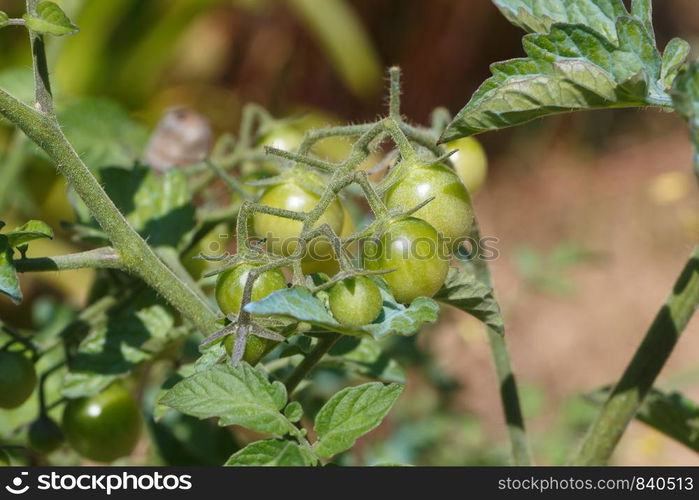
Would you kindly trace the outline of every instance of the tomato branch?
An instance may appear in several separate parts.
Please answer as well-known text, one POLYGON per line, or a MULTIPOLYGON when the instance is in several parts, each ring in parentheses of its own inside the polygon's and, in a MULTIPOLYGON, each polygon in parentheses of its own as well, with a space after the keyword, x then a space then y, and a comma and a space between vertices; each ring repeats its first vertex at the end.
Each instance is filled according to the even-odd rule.
POLYGON ((647 333, 621 378, 600 410, 595 420, 591 426, 578 454, 572 462, 577 465, 602 465, 607 463, 625 430, 651 388, 655 380, 665 364, 699 303, 699 243, 695 248, 675 284, 670 295, 657 314, 647 333))
POLYGON ((112 247, 104 247, 77 253, 57 256, 36 258, 24 258, 13 261, 15 268, 18 272, 30 272, 53 271, 90 268, 96 269, 100 268, 109 269, 122 269, 123 267, 121 260, 117 252, 112 247))

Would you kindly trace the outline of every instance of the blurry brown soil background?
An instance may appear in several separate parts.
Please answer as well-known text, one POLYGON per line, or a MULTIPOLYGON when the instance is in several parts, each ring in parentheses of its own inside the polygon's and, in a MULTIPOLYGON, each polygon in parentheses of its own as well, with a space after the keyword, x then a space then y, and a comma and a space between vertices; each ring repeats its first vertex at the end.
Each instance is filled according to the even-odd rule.
MULTIPOLYGON (((491 160, 487 184, 474 200, 484 235, 498 238, 499 257, 491 263, 498 297, 502 305, 514 368, 525 390, 532 387, 541 395, 529 423, 535 440, 555 424, 562 402, 614 382, 619 377, 677 276, 699 234, 699 195, 691 167, 691 149, 684 124, 674 116, 657 111, 623 110, 556 117, 481 137, 491 160)), ((350 89, 307 26, 293 13, 285 1, 207 2, 168 38, 167 57, 137 58, 155 43, 147 41, 148 22, 179 2, 151 0, 135 7, 133 27, 123 19, 108 29, 109 64, 86 69, 63 84, 70 92, 111 97, 128 106, 133 115, 152 126, 165 108, 177 104, 191 105, 210 118, 219 131, 236 131, 242 104, 252 101, 261 103, 280 116, 297 109, 320 109, 345 122, 373 119, 383 109, 382 78, 358 91, 350 89)), ((508 24, 489 0, 352 0, 347 3, 354 9, 369 36, 381 67, 397 64, 403 68, 403 114, 424 124, 433 108, 445 105, 455 114, 489 73, 489 63, 522 55, 520 30, 508 24)), ((457 311, 447 311, 438 324, 420 333, 420 344, 436 354, 440 366, 462 384, 453 405, 482 419, 490 440, 501 441, 505 433, 486 339, 478 322, 457 311)), ((634 423, 619 447, 613 462, 623 464, 699 464, 697 455, 643 425, 634 423)), ((657 385, 699 398, 699 321, 692 320, 657 385)), ((699 32, 699 3, 693 0, 654 1, 660 47, 675 35, 696 43, 699 32)), ((0 0, 0 10, 17 11, 22 1, 0 0)), ((67 60, 56 71, 59 79, 75 61, 67 60)), ((24 52, 11 58, 13 63, 26 62, 24 52)), ((3 302, 0 315, 9 311, 3 302)))

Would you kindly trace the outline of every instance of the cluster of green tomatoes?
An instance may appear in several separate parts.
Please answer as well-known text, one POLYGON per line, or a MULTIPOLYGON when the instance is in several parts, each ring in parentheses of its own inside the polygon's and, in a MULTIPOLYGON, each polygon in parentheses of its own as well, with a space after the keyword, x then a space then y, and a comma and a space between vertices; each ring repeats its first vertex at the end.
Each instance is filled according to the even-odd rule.
MULTIPOLYGON (((418 297, 432 297, 443 285, 447 276, 451 255, 469 234, 474 219, 468 185, 476 192, 483 183, 487 164, 483 149, 475 139, 465 138, 446 145, 448 151, 457 150, 450 158, 454 169, 444 163, 403 160, 393 167, 397 178, 381 195, 381 201, 390 213, 404 214, 389 218, 372 234, 363 233, 359 240, 350 237, 356 232, 355 222, 341 198, 335 197, 317 221, 315 227, 325 224, 344 242, 351 241, 345 248, 361 268, 384 279, 397 302, 408 304, 418 297)), ((344 327, 356 328, 375 322, 382 312, 382 299, 378 284, 368 275, 357 275, 337 281, 328 290, 327 305, 334 318, 344 327)), ((257 204, 293 213, 310 213, 320 201, 328 181, 319 174, 305 169, 283 178, 283 182, 266 187, 257 197, 257 204)), ((257 211, 248 222, 249 231, 261 241, 266 251, 275 256, 288 257, 293 254, 302 231, 303 221, 257 211)), ((243 293, 250 271, 261 263, 243 260, 219 274, 215 292, 218 305, 224 315, 239 315, 243 304, 243 293)), ((340 258, 329 240, 321 236, 308 242, 300 267, 305 275, 322 273, 331 278, 341 271, 340 258)), ((287 288, 287 279, 281 268, 262 272, 252 284, 250 302, 256 302, 279 290, 287 288)), ((254 365, 276 344, 273 340, 249 337, 243 359, 254 365)), ((275 137, 267 138, 267 144, 279 149, 292 149, 301 142, 291 134, 287 127, 275 137)), ((229 355, 235 340, 230 335, 225 341, 229 355)))
MULTIPOLYGON (((55 451, 66 441, 74 450, 87 459, 100 462, 110 462, 118 458, 131 454, 139 438, 142 424, 141 414, 136 401, 121 382, 115 382, 102 392, 94 396, 68 400, 64 408, 60 425, 43 410, 38 418, 28 428, 28 439, 30 448, 39 455, 47 455, 55 451)), ((31 395, 37 387, 37 377, 34 364, 26 352, 10 350, 0 351, 0 409, 10 409, 19 408, 31 395)), ((0 465, 10 465, 10 458, 6 452, 0 449, 0 465)))

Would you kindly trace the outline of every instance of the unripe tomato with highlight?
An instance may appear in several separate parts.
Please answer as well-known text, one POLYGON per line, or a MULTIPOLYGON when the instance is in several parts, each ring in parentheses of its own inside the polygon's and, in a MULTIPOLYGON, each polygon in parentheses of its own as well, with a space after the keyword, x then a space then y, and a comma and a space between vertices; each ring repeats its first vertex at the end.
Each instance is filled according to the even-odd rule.
POLYGON ((141 431, 142 421, 137 402, 120 382, 115 382, 100 393, 94 396, 69 400, 65 407, 63 415, 63 431, 70 446, 82 456, 91 460, 106 463, 131 454, 137 444, 141 431))
POLYGON ((23 353, 11 351, 2 351, 0 354, 0 408, 7 409, 12 409, 21 406, 31 395, 35 388, 37 379, 34 365, 23 353))
POLYGON ((382 234, 366 240, 363 245, 362 252, 364 267, 369 270, 380 271, 394 270, 382 275, 388 284, 391 291, 397 301, 406 304, 421 296, 431 297, 440 289, 446 279, 449 267, 449 258, 435 228, 423 220, 413 217, 405 217, 391 222, 382 234))
POLYGON ((465 187, 455 172, 445 165, 437 164, 418 163, 402 165, 404 171, 402 177, 389 188, 385 195, 386 206, 390 209, 400 206, 407 210, 430 198, 435 197, 432 201, 411 215, 419 218, 429 223, 444 239, 452 249, 466 237, 470 231, 473 220, 473 210, 470 197, 465 187))
POLYGON ((465 137, 446 143, 445 147, 448 151, 455 150, 459 150, 450 157, 458 175, 471 195, 475 195, 480 191, 486 180, 488 167, 488 160, 485 151, 479 141, 472 137, 465 137))
POLYGON ((378 286, 368 278, 363 275, 343 280, 332 286, 329 292, 329 306, 334 317, 340 324, 350 327, 360 327, 373 322, 380 314, 382 310, 382 300, 380 291, 378 286))

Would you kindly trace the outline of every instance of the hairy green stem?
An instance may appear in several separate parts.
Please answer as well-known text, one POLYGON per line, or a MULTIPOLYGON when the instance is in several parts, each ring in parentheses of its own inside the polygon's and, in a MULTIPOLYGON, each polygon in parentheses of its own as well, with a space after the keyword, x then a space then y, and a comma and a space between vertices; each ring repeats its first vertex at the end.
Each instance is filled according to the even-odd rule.
POLYGON ((216 316, 202 300, 169 270, 148 245, 129 224, 79 157, 65 137, 54 119, 22 103, 0 89, 0 114, 16 125, 32 140, 46 152, 86 205, 109 238, 121 257, 125 269, 139 276, 158 292, 205 334, 217 329, 216 316))
MULTIPOLYGON (((525 425, 515 376, 507 347, 505 335, 496 331, 491 328, 487 328, 487 334, 499 388, 499 392, 505 418, 506 425, 511 445, 512 460, 515 465, 531 465, 532 461, 531 453, 526 433, 525 425)), ((486 261, 474 257, 475 270, 478 278, 482 280, 492 288, 492 277, 486 261)), ((476 241, 480 241, 480 232, 477 220, 474 220, 471 236, 476 241)))
POLYGON ((122 269, 122 264, 118 254, 112 247, 103 247, 83 252, 50 257, 32 258, 25 258, 13 261, 15 268, 18 272, 30 272, 55 271, 75 269, 92 268, 122 269))
POLYGON ((695 248, 676 282, 670 295, 657 314, 647 333, 621 378, 602 407, 591 426, 573 463, 577 465, 602 465, 608 462, 616 446, 673 350, 680 336, 693 314, 699 302, 699 243, 695 248))

